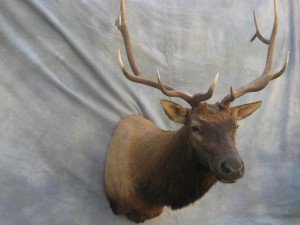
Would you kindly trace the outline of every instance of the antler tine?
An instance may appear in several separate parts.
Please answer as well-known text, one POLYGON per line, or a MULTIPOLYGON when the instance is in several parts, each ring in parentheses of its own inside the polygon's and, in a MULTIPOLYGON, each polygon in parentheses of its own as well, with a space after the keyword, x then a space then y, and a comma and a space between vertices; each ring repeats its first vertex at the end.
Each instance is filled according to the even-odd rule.
POLYGON ((215 77, 213 81, 210 86, 210 87, 206 93, 200 93, 196 94, 192 97, 190 105, 191 104, 193 106, 197 106, 200 102, 205 101, 211 98, 212 97, 216 86, 218 82, 219 76, 219 72, 218 72, 215 77))
MULTIPOLYGON (((125 45, 126 52, 130 66, 134 74, 133 76, 125 67, 121 56, 120 50, 118 51, 118 55, 119 65, 125 77, 134 82, 144 84, 155 88, 160 90, 166 95, 172 97, 178 97, 183 99, 189 103, 192 97, 190 94, 176 88, 166 85, 162 85, 162 84, 159 79, 159 82, 157 82, 148 78, 142 74, 137 65, 134 58, 131 45, 130 36, 128 31, 126 17, 125 0, 121 0, 121 4, 120 8, 121 8, 119 17, 116 21, 116 25, 122 34, 125 45)), ((158 74, 158 79, 159 77, 159 72, 158 74)))
POLYGON ((121 0, 120 7, 120 13, 118 18, 116 21, 116 25, 122 34, 125 46, 127 57, 131 68, 135 75, 138 76, 142 73, 141 72, 136 63, 133 55, 130 37, 127 26, 126 11, 125 4, 125 0, 121 0))
POLYGON ((289 61, 289 50, 286 55, 286 59, 284 64, 280 70, 272 75, 272 80, 276 79, 277 78, 283 74, 287 68, 289 61))
POLYGON ((192 107, 196 107, 200 102, 205 101, 211 98, 214 92, 219 77, 219 73, 216 74, 215 78, 210 87, 206 93, 199 93, 192 96, 180 90, 173 90, 175 91, 168 90, 166 89, 161 81, 160 74, 158 70, 157 71, 157 78, 159 85, 160 83, 161 91, 166 95, 172 97, 178 97, 183 99, 189 103, 192 107))
POLYGON ((271 35, 268 46, 269 44, 268 50, 266 64, 264 71, 265 74, 270 73, 272 69, 273 59, 273 55, 275 43, 276 36, 278 29, 279 18, 278 13, 278 5, 277 0, 274 0, 274 22, 272 31, 271 35))
POLYGON ((186 101, 190 104, 191 104, 192 97, 193 96, 183 91, 178 89, 172 90, 167 90, 164 85, 161 81, 159 70, 157 70, 157 79, 160 86, 160 90, 166 95, 170 97, 178 97, 186 101))
POLYGON ((251 39, 250 42, 254 41, 257 36, 263 43, 264 43, 268 45, 269 44, 269 40, 263 37, 263 36, 260 31, 258 22, 257 21, 255 11, 253 11, 254 20, 256 29, 256 33, 254 35, 251 39))
POLYGON ((277 73, 272 73, 273 56, 276 36, 278 28, 278 22, 279 18, 278 13, 278 7, 277 0, 274 0, 274 12, 275 12, 273 28, 270 39, 268 40, 264 38, 261 34, 256 18, 255 13, 254 14, 254 19, 256 28, 256 32, 251 40, 252 41, 257 37, 264 43, 268 45, 268 50, 266 64, 263 72, 261 76, 256 79, 248 84, 243 86, 236 90, 231 87, 230 94, 224 97, 222 101, 223 105, 228 105, 237 98, 247 93, 252 92, 256 92, 261 90, 266 87, 271 80, 275 79, 280 76, 284 73, 288 65, 289 57, 289 51, 286 57, 285 63, 281 69, 277 73))

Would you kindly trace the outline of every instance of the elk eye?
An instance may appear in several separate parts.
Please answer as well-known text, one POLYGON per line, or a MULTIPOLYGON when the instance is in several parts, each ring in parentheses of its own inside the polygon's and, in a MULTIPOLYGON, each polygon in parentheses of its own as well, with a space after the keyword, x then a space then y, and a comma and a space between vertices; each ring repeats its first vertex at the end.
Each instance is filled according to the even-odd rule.
POLYGON ((236 125, 236 129, 240 128, 239 127, 239 125, 236 125))
POLYGON ((193 126, 192 129, 193 132, 198 132, 199 130, 200 129, 196 126, 193 126))

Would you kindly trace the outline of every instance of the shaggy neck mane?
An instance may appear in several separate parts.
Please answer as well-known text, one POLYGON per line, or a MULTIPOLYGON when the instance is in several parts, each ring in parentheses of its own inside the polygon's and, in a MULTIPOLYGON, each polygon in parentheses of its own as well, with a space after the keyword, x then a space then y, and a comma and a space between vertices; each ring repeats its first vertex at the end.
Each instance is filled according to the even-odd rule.
POLYGON ((150 204, 156 205, 158 204, 171 206, 174 209, 184 207, 202 197, 211 187, 216 182, 216 178, 210 170, 202 165, 197 161, 192 149, 192 147, 188 146, 187 129, 184 125, 180 130, 174 132, 162 131, 156 135, 153 135, 153 145, 148 147, 143 151, 144 155, 139 157, 138 161, 142 167, 136 167, 139 168, 145 168, 141 171, 136 171, 134 175, 136 180, 135 184, 142 198, 150 204))

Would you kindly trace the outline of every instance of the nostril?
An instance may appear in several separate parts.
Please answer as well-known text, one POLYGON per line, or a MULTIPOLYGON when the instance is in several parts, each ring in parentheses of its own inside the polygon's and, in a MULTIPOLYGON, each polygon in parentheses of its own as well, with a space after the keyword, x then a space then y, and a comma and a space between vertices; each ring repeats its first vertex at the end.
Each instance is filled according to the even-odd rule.
POLYGON ((227 166, 225 161, 224 161, 223 162, 222 161, 220 165, 220 169, 223 173, 227 174, 230 174, 231 172, 230 168, 227 166))

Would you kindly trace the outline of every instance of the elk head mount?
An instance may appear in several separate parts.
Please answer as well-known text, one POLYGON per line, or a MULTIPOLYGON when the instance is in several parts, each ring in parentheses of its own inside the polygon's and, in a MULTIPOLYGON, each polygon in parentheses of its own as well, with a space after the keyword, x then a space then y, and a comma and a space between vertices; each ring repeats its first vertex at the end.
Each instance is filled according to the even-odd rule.
POLYGON ((119 50, 119 65, 125 77, 134 82, 144 84, 160 90, 167 96, 180 98, 186 101, 192 108, 187 108, 167 100, 162 100, 161 103, 169 119, 183 125, 178 131, 164 131, 145 118, 135 115, 124 118, 118 125, 114 133, 107 155, 104 180, 106 193, 112 209, 115 214, 125 214, 131 221, 140 222, 158 216, 162 213, 164 206, 170 206, 173 210, 186 206, 202 197, 211 187, 218 180, 224 183, 233 183, 242 177, 244 172, 244 165, 235 145, 235 135, 238 121, 248 117, 260 107, 262 101, 231 107, 230 103, 247 93, 259 91, 266 87, 270 81, 275 79, 282 75, 287 68, 289 57, 288 52, 283 67, 277 72, 272 72, 274 46, 278 25, 278 10, 277 1, 274 0, 275 17, 273 28, 270 39, 266 39, 261 33, 254 13, 256 32, 251 40, 252 42, 256 37, 268 46, 268 50, 266 64, 261 76, 249 83, 237 89, 230 88, 230 93, 219 102, 212 104, 204 102, 212 97, 218 78, 218 73, 206 93, 199 93, 192 95, 176 88, 162 84, 158 70, 157 73, 157 81, 148 78, 142 74, 135 61, 132 51, 125 13, 125 1, 121 0, 121 6, 120 15, 116 25, 122 34, 130 66, 134 74, 132 74, 125 68, 119 50))

